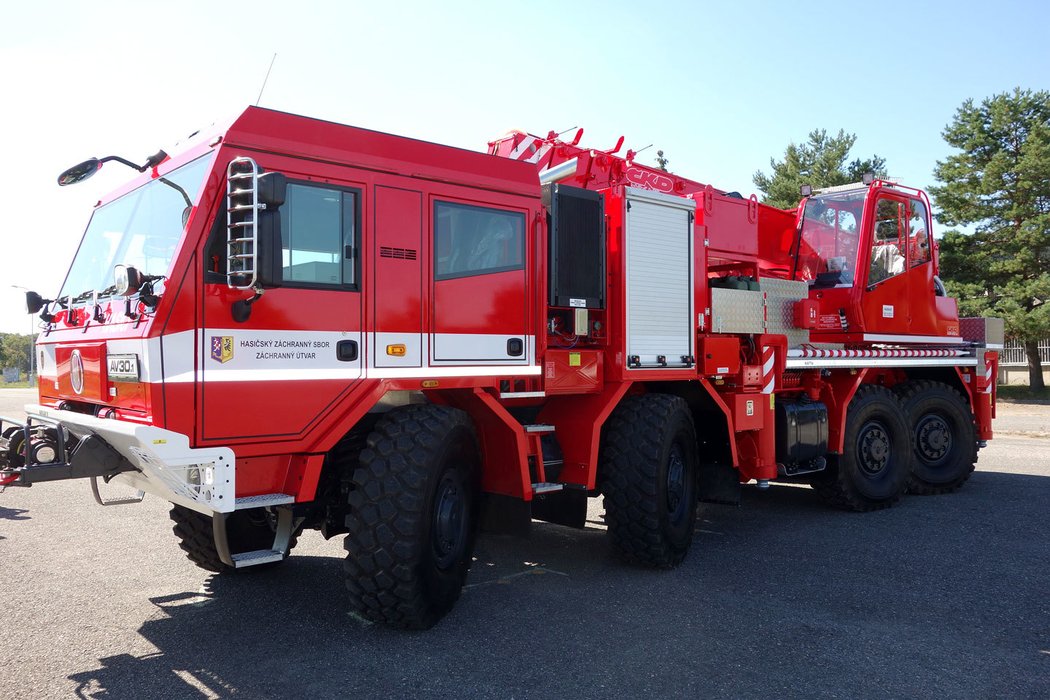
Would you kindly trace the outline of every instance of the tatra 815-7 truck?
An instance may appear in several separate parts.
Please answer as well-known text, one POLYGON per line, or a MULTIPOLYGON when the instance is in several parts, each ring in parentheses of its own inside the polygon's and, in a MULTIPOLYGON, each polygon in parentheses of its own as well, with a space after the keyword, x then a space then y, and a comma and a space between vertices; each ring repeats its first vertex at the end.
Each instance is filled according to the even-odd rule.
POLYGON ((940 282, 928 201, 923 192, 883 180, 808 194, 795 210, 783 210, 636 162, 635 153, 583 148, 579 140, 512 132, 477 153, 251 106, 226 129, 198 139, 178 155, 156 154, 141 166, 116 156, 86 161, 60 175, 59 184, 80 183, 109 161, 132 166, 140 174, 97 204, 61 290, 51 299, 27 293, 29 310, 40 315, 38 404, 27 407, 28 419, 1 421, 0 484, 21 487, 58 479, 87 478, 101 503, 113 503, 111 482, 171 501, 175 535, 192 563, 221 574, 285 561, 304 527, 344 536, 350 607, 368 619, 402 627, 427 628, 449 611, 461 592, 479 525, 521 531, 534 519, 583 528, 589 497, 603 495, 611 547, 626 562, 663 569, 681 563, 691 544, 698 501, 737 502, 741 484, 802 480, 835 507, 862 511, 888 507, 907 492, 941 494, 961 487, 991 431, 1001 321, 961 318, 940 282))

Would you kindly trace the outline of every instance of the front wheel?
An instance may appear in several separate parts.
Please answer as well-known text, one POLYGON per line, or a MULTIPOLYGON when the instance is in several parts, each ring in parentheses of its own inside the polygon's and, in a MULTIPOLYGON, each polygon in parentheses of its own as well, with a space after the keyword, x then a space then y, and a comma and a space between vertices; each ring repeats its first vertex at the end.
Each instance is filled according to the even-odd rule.
POLYGON ((414 405, 388 412, 378 421, 366 441, 352 475, 348 503, 345 572, 352 608, 365 619, 407 629, 428 629, 452 609, 459 596, 471 562, 476 531, 480 463, 476 433, 468 415, 456 409, 433 405, 414 405))
POLYGON ((615 410, 602 430, 601 463, 600 469, 608 529, 614 549, 626 562, 660 568, 672 568, 683 560, 691 546, 696 515, 698 450, 694 424, 688 405, 679 397, 663 394, 646 394, 626 398, 615 410))

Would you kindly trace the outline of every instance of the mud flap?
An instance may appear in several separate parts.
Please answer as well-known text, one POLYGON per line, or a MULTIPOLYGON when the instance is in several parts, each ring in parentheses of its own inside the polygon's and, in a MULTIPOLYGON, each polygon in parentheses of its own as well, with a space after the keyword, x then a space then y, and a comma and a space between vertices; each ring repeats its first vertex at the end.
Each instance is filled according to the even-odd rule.
POLYGON ((731 505, 740 505, 741 491, 738 472, 732 465, 709 462, 700 464, 698 476, 698 495, 701 502, 731 505))
POLYGON ((543 521, 580 529, 586 527, 586 521, 588 502, 588 492, 583 488, 565 488, 563 490, 534 496, 532 503, 532 518, 543 521))
POLYGON ((480 530, 487 533, 520 536, 526 536, 530 533, 532 513, 530 504, 522 499, 500 494, 485 493, 481 500, 480 530))

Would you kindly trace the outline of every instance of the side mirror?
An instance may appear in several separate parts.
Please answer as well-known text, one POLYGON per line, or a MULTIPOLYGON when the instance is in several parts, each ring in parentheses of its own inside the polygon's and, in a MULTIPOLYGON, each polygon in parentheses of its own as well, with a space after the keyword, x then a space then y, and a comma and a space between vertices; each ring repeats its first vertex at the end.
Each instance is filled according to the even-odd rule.
POLYGON ((128 297, 133 295, 139 291, 144 281, 142 273, 138 271, 135 267, 119 264, 114 267, 114 279, 115 295, 123 297, 128 297))
POLYGON ((34 291, 26 291, 25 295, 26 299, 26 309, 28 314, 35 314, 41 310, 44 306, 52 301, 44 298, 34 291))
POLYGON ((282 240, 279 209, 285 202, 287 190, 287 177, 282 173, 269 172, 258 175, 258 202, 266 208, 261 208, 258 213, 258 226, 256 247, 257 259, 257 283, 264 288, 280 287, 283 279, 282 240))
POLYGON ((277 209, 285 203, 287 190, 287 178, 283 173, 273 172, 266 172, 258 175, 258 202, 266 206, 266 210, 277 209))
POLYGON ((91 158, 67 169, 58 176, 57 180, 58 186, 65 186, 78 183, 91 177, 102 167, 102 161, 97 158, 91 158))

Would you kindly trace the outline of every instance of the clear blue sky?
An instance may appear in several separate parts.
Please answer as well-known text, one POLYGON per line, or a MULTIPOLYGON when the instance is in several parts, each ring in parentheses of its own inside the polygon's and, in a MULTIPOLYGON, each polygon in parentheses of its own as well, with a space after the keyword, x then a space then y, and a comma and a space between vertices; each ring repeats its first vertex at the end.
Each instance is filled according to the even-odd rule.
POLYGON ((22 313, 20 284, 48 295, 57 292, 95 201, 132 174, 113 164, 82 185, 58 189, 57 172, 89 156, 118 154, 137 161, 203 126, 221 121, 255 100, 274 51, 278 54, 261 105, 477 150, 512 127, 540 133, 583 126, 587 145, 608 149, 622 133, 629 148, 664 149, 672 170, 725 189, 752 192, 751 175, 815 128, 857 133, 854 156, 884 156, 891 176, 923 189, 931 183, 934 164, 950 152, 939 134, 963 100, 1020 88, 1050 89, 1050 3, 1032 1, 867 3, 827 2, 455 2, 224 2, 190 0, 168 3, 65 1, 11 4, 0 27, 0 129, 4 142, 0 189, 6 200, 0 271, 0 332, 29 332, 30 320, 22 313))

